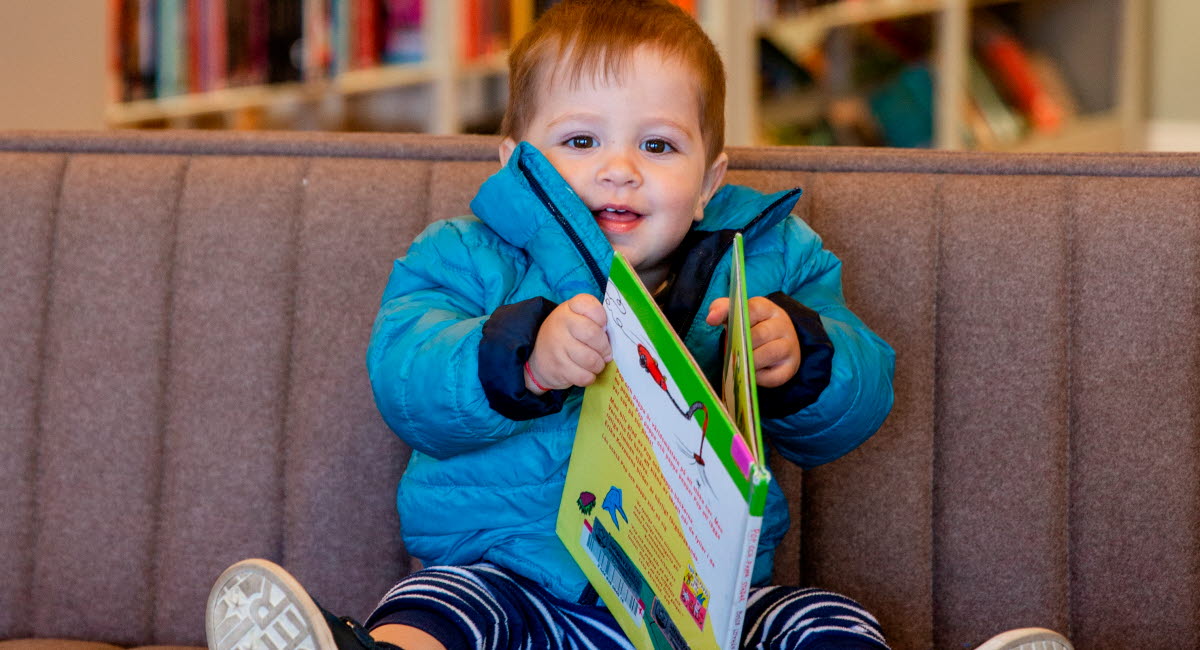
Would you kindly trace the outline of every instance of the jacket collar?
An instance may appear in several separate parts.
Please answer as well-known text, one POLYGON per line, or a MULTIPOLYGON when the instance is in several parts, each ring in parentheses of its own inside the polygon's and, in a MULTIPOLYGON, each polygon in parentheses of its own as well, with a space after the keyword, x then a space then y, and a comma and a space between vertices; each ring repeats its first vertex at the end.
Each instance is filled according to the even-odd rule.
POLYGON ((705 209, 705 216, 695 229, 702 231, 714 231, 729 230, 740 231, 746 239, 751 239, 774 226, 791 214, 802 192, 799 188, 768 194, 764 194, 748 187, 733 185, 724 185, 714 196, 705 209))
MULTIPOLYGON (((586 206, 539 150, 523 141, 516 147, 507 164, 485 181, 471 204, 471 211, 507 242, 524 250, 553 283, 556 295, 550 298, 561 301, 582 292, 602 297, 611 264, 613 249, 586 206)), ((683 242, 677 263, 690 268, 676 277, 690 277, 706 284, 736 230, 750 240, 774 226, 791 213, 801 194, 799 189, 764 194, 745 186, 727 185, 720 189, 706 207, 704 217, 683 242)), ((702 291, 704 287, 690 286, 686 293, 702 291)))
POLYGON ((602 297, 611 264, 613 249, 586 206, 544 156, 533 146, 523 142, 516 147, 507 164, 484 182, 471 204, 471 211, 507 242, 524 250, 553 283, 559 301, 583 292, 602 297))

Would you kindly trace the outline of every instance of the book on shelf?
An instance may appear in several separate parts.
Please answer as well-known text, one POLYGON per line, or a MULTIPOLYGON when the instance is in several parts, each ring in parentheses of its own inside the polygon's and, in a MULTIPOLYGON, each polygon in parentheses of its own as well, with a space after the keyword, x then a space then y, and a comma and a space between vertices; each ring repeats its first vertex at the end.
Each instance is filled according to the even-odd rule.
POLYGON ((423 30, 422 0, 384 0, 382 21, 384 26, 382 41, 383 48, 382 55, 383 61, 388 64, 413 63, 423 59, 425 50, 423 30))
POLYGON ((513 34, 514 20, 510 0, 459 0, 463 3, 462 14, 463 20, 462 27, 461 58, 465 61, 474 61, 503 51, 510 47, 513 34))
POLYGON ((739 234, 731 247, 730 310, 721 393, 713 389, 630 265, 617 253, 603 300, 614 358, 586 391, 557 521, 557 533, 634 645, 643 650, 668 650, 678 648, 736 648, 740 637, 770 475, 765 465, 750 344, 742 242, 739 234))
POLYGON ((159 0, 157 9, 155 26, 157 59, 155 64, 156 76, 155 96, 164 97, 182 94, 185 90, 187 82, 184 52, 186 41, 186 14, 183 0, 159 0))
POLYGON ((303 78, 302 69, 303 7, 302 0, 269 0, 268 7, 266 52, 268 60, 267 65, 267 82, 272 83, 281 83, 298 81, 303 78))
POLYGON ((979 61, 976 57, 972 56, 968 58, 968 124, 972 140, 978 144, 979 148, 992 149, 1013 144, 1022 138, 1026 129, 1026 124, 1021 114, 1006 103, 979 61))
POLYGON ((1066 118, 1066 108, 1048 89, 1041 79, 1025 46, 998 21, 980 13, 974 20, 973 36, 978 57, 1007 102, 1019 110, 1033 131, 1043 133, 1055 133, 1062 127, 1066 118))
MULTIPOLYGON (((411 63, 425 59, 423 0, 107 0, 111 23, 109 41, 110 97, 115 103, 217 90, 222 88, 323 79, 349 70, 395 63, 411 63)), ((485 0, 495 5, 502 0, 485 0)))
POLYGON ((899 147, 930 147, 933 143, 933 105, 934 95, 932 74, 927 64, 915 64, 906 67, 894 78, 869 94, 868 103, 888 145, 899 147))

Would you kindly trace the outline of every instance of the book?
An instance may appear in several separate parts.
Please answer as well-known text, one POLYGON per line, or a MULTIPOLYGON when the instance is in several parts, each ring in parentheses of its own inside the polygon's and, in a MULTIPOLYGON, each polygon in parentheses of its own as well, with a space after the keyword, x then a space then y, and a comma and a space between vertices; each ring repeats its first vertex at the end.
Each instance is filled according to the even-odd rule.
POLYGON ((613 359, 584 394, 582 409, 557 520, 557 533, 634 645, 644 650, 672 650, 682 648, 736 648, 740 638, 770 476, 765 465, 754 378, 744 274, 743 243, 739 234, 732 245, 731 302, 721 393, 716 392, 627 262, 616 253, 604 299, 613 359))
POLYGON ((157 70, 155 96, 160 98, 183 94, 187 88, 187 64, 185 47, 187 30, 186 19, 186 8, 182 0, 160 0, 156 16, 155 32, 156 38, 157 70))
POLYGON ((1042 133, 1055 133, 1062 127, 1066 118, 1065 109, 1043 84, 1032 63, 1030 54, 1023 45, 997 21, 981 17, 976 18, 974 38, 979 58, 991 76, 997 87, 1010 103, 1020 111, 1034 131, 1042 133))
POLYGON ((385 30, 383 60, 387 63, 412 63, 425 59, 422 6, 421 0, 386 0, 384 9, 385 15, 385 30))
POLYGON ((975 137, 981 148, 993 148, 1010 145, 1017 142, 1024 134, 1025 124, 1021 115, 1004 102, 999 92, 976 57, 972 56, 968 60, 968 90, 969 100, 977 111, 978 119, 968 114, 968 121, 975 126, 975 137))

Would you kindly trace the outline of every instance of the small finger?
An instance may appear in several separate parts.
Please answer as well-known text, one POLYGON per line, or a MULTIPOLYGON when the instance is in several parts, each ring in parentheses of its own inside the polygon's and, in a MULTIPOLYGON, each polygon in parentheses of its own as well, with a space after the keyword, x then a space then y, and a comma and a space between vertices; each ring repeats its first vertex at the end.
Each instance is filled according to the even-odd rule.
POLYGON ((755 376, 756 384, 761 387, 768 388, 774 388, 784 384, 794 373, 788 373, 783 369, 779 367, 772 367, 756 371, 755 376))
POLYGON ((580 317, 572 320, 568 325, 568 331, 572 337, 606 359, 611 359, 611 348, 606 331, 593 321, 585 317, 580 317))
POLYGON ((573 366, 568 373, 568 379, 572 385, 583 387, 588 386, 595 382, 599 372, 592 372, 580 366, 573 366))
POLYGON ((708 313, 706 317, 706 322, 710 325, 715 326, 724 324, 728 317, 729 305, 729 298, 717 298, 710 304, 708 313))
POLYGON ((786 341, 780 339, 776 339, 762 346, 754 348, 753 354, 755 367, 756 371, 765 370, 776 366, 789 360, 793 352, 792 346, 789 346, 786 341))
POLYGON ((569 300, 568 304, 571 310, 575 313, 584 316, 601 328, 605 326, 607 322, 607 315, 601 303, 593 296, 589 294, 578 294, 569 300))
POLYGON ((787 338, 787 328, 791 327, 790 320, 779 318, 770 318, 759 322, 751 327, 751 345, 755 350, 773 341, 787 338))
POLYGON ((583 345, 574 346, 568 350, 568 355, 573 366, 593 375, 599 374, 604 368, 606 361, 600 353, 593 349, 583 345))
POLYGON ((748 305, 749 318, 752 326, 764 321, 780 316, 785 316, 783 310, 775 303, 769 299, 761 296, 749 298, 748 305))

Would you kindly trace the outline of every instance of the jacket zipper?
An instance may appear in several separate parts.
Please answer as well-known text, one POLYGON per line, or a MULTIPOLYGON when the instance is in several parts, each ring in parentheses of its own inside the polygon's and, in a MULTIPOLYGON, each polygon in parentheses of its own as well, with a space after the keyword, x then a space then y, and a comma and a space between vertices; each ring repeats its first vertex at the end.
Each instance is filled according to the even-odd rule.
POLYGON ((771 204, 758 215, 742 228, 737 231, 742 233, 754 226, 754 224, 765 217, 769 213, 774 211, 779 205, 802 192, 802 188, 793 188, 771 204))
POLYGON ((551 214, 577 249, 580 254, 584 259, 602 295, 607 285, 607 276, 601 271, 598 263, 584 245, 581 238, 566 218, 548 196, 544 189, 533 176, 523 160, 519 160, 518 165, 535 194, 551 214))

